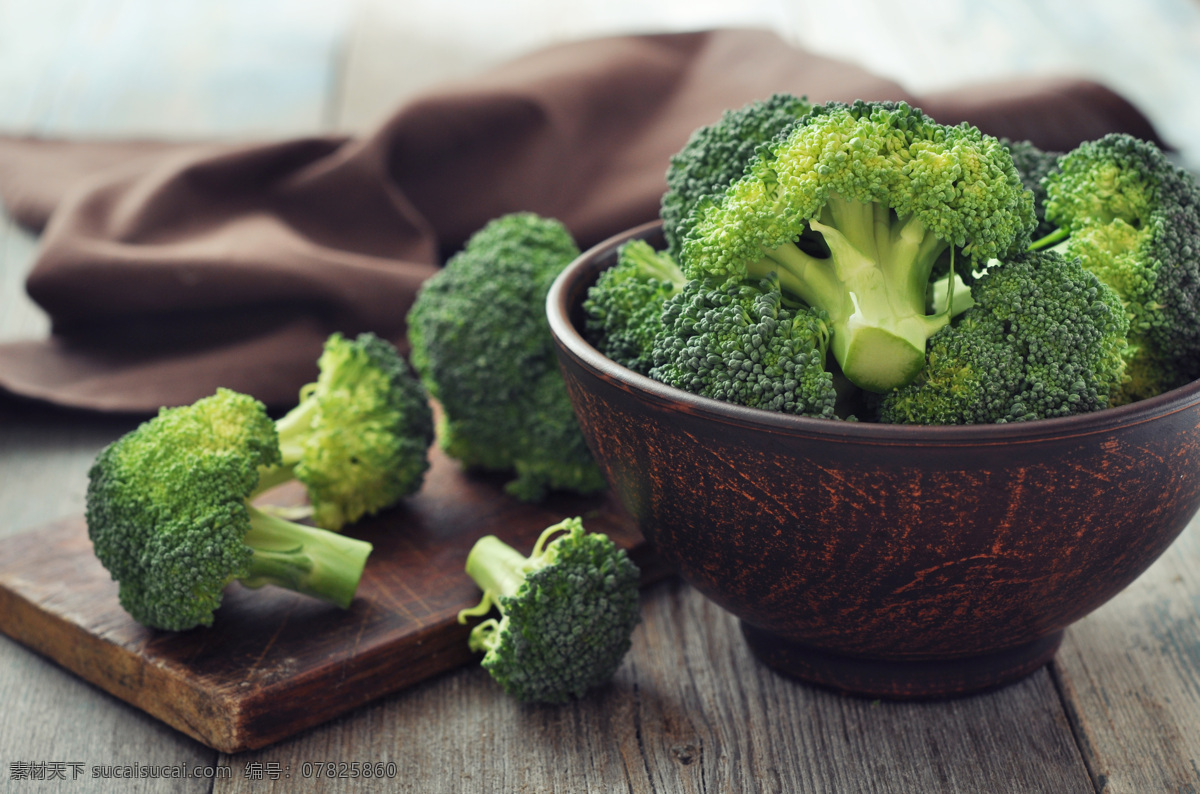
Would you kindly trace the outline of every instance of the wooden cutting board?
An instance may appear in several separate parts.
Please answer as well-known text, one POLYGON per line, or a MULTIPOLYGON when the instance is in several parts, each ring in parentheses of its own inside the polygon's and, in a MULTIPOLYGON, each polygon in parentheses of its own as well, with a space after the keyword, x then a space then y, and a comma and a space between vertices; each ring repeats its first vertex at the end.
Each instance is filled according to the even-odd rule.
MULTIPOLYGON (((399 507, 349 528, 347 533, 375 544, 355 600, 347 611, 270 586, 254 590, 230 584, 213 626, 175 633, 146 629, 129 618, 117 602, 117 586, 94 556, 82 517, 0 540, 0 630, 92 683, 217 750, 230 753, 263 747, 381 696, 477 659, 467 648, 468 627, 456 623, 458 610, 477 604, 481 593, 463 571, 466 555, 477 537, 493 533, 527 554, 542 529, 568 516, 582 515, 586 529, 607 533, 642 566, 644 584, 668 574, 654 559, 628 514, 608 494, 595 497, 556 496, 541 505, 524 505, 503 493, 502 480, 466 474, 436 449, 423 490, 399 507)), ((303 491, 285 486, 265 498, 277 504, 298 504, 303 491)))

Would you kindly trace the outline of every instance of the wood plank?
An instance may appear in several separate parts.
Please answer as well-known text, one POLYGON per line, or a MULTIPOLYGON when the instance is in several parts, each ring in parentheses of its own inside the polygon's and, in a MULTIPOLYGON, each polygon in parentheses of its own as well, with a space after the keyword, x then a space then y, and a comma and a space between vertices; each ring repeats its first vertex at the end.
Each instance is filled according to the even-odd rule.
POLYGON ((1140 794, 1144 792, 1200 792, 1200 520, 1195 520, 1148 572, 1102 609, 1071 628, 1053 664, 1096 787, 1108 794, 1140 794))
MULTIPOLYGON (((751 657, 734 619, 688 586, 673 581, 650 589, 643 599, 643 624, 635 631, 632 651, 610 685, 562 707, 527 706, 511 701, 482 669, 470 668, 412 688, 266 750, 239 755, 234 763, 276 764, 289 774, 288 792, 333 791, 329 781, 301 773, 304 761, 391 762, 397 766, 393 785, 420 792, 607 791, 650 792, 829 792, 874 794, 956 792, 1090 794, 1093 790, 1046 670, 998 692, 942 703, 892 703, 845 697, 777 675, 751 657)), ((237 776, 214 787, 218 794, 255 791, 257 783, 237 776)), ((336 791, 379 791, 378 780, 338 779, 336 791)))
MULTIPOLYGON (((588 529, 606 533, 642 563, 648 582, 665 574, 648 552, 630 517, 607 495, 592 497, 553 496, 537 506, 521 503, 503 493, 501 479, 467 476, 456 463, 434 449, 433 464, 421 491, 398 507, 354 526, 354 535, 375 544, 354 603, 348 612, 275 587, 256 591, 232 584, 211 628, 177 633, 153 631, 137 624, 118 606, 115 584, 93 555, 82 519, 74 519, 0 541, 0 629, 96 685, 211 747, 231 753, 264 746, 375 698, 466 663, 471 658, 465 642, 468 628, 456 622, 458 611, 477 604, 480 592, 463 571, 466 555, 476 538, 493 533, 522 550, 529 550, 543 529, 567 516, 584 515, 588 529)), ((280 494, 287 501, 297 502, 303 490, 296 486, 280 494)))

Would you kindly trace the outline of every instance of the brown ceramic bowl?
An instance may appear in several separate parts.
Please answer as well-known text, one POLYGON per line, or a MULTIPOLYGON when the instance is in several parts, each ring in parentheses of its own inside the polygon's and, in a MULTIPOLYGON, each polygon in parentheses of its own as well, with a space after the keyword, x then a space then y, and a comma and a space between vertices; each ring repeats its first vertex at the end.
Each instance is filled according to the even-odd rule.
POLYGON ((758 657, 779 670, 844 691, 877 697, 945 697, 1001 686, 1036 670, 1054 655, 1065 627, 1103 604, 1143 572, 1171 543, 1200 507, 1200 381, 1141 403, 1069 418, 1003 425, 941 427, 901 426, 821 420, 745 408, 685 393, 634 373, 599 354, 583 337, 581 302, 598 274, 615 262, 618 245, 639 236, 661 247, 661 227, 653 223, 618 236, 587 251, 560 276, 548 296, 548 314, 566 381, 587 441, 616 494, 663 556, 687 581, 742 620, 743 633, 758 657))

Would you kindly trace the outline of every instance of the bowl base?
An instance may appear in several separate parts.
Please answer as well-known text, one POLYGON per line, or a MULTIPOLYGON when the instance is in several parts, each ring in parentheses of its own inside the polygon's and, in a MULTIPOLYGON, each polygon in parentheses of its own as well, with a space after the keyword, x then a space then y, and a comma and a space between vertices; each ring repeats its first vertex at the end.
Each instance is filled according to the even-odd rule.
POLYGON ((980 692, 1013 683, 1035 671, 1051 659, 1059 646, 1064 632, 1059 631, 1020 646, 971 657, 941 660, 903 660, 854 657, 821 650, 792 641, 742 622, 742 632, 751 649, 758 659, 776 670, 804 681, 850 694, 864 697, 903 700, 951 698, 980 692))

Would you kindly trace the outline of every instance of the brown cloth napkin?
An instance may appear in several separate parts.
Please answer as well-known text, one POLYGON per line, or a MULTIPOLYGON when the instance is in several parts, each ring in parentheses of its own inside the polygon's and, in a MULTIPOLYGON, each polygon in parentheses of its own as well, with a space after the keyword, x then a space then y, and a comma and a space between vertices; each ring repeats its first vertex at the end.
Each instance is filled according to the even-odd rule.
POLYGON ((403 345, 404 319, 418 286, 470 234, 497 215, 522 209, 561 219, 585 248, 616 232, 656 217, 668 161, 696 127, 715 121, 722 111, 783 90, 816 100, 906 100, 945 124, 968 120, 987 132, 1061 150, 1114 130, 1159 141, 1149 122, 1123 98, 1092 82, 1067 80, 992 85, 921 97, 858 68, 792 48, 771 33, 741 29, 698 33, 608 38, 556 46, 509 63, 475 79, 447 85, 406 104, 369 137, 329 137, 247 144, 82 143, 0 138, 0 197, 17 221, 45 233, 27 291, 53 318, 50 339, 0 345, 0 387, 19 395, 84 409, 141 412, 193 401, 224 385, 281 407, 294 403, 298 388, 315 376, 315 360, 328 333, 372 330, 403 345))

